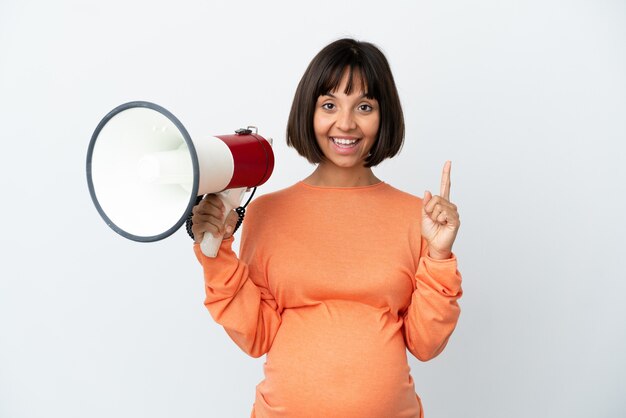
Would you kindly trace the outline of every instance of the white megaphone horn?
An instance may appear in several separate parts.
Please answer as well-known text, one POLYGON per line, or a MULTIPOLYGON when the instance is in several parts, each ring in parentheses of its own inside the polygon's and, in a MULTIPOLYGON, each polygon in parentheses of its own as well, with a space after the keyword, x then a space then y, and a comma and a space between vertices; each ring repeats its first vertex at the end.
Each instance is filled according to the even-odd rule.
MULTIPOLYGON (((217 192, 226 207, 225 216, 233 209, 239 206, 246 189, 264 184, 273 172, 274 156, 270 142, 248 127, 230 135, 224 135, 193 141, 184 127, 174 115, 162 107, 150 102, 137 101, 120 105, 107 114, 98 125, 91 139, 87 156, 87 179, 91 197, 100 215, 115 232, 131 240, 149 242, 166 238, 180 228, 190 214, 198 196, 217 192)), ((215 258, 223 237, 205 233, 201 245, 203 254, 215 258)))

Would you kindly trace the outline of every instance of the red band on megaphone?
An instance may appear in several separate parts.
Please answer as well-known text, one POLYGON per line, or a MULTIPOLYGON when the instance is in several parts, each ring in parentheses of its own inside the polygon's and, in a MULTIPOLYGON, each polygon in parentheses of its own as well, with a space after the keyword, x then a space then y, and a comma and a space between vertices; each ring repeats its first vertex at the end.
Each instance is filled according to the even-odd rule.
POLYGON ((226 189, 242 187, 253 187, 258 186, 266 182, 272 173, 274 166, 274 155, 270 144, 261 136, 254 134, 237 134, 235 135, 222 135, 217 137, 226 143, 232 154, 234 162, 234 170, 232 178, 226 189))

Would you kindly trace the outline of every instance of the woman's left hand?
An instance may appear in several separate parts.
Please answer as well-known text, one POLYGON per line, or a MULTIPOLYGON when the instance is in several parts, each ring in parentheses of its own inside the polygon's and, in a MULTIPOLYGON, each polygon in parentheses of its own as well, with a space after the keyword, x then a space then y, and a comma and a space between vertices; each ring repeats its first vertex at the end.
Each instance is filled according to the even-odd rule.
POLYGON ((430 257, 437 259, 445 259, 450 257, 452 246, 460 226, 460 221, 457 206, 449 201, 450 189, 450 179, 451 161, 446 161, 443 170, 441 184, 441 194, 434 196, 426 190, 423 200, 421 234, 428 243, 430 257))

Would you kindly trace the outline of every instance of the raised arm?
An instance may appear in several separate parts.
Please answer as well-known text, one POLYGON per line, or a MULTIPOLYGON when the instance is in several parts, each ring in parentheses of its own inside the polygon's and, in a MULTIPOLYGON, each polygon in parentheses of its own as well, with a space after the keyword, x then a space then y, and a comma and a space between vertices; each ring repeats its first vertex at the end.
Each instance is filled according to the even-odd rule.
POLYGON ((459 216, 456 205, 450 202, 450 180, 451 162, 447 161, 444 165, 441 182, 440 195, 433 196, 427 191, 422 202, 421 242, 415 284, 410 305, 404 318, 404 334, 407 347, 418 359, 425 361, 434 357, 442 351, 455 327, 460 313, 460 309, 457 301, 462 295, 461 276, 457 269, 456 257, 452 252, 452 246, 457 234, 460 224, 459 216))

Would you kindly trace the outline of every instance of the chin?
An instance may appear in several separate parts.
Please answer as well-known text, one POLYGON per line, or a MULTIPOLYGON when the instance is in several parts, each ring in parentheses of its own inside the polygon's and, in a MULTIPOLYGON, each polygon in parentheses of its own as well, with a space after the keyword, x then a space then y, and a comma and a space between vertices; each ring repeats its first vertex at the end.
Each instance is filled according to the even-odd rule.
POLYGON ((347 168, 345 169, 354 168, 359 168, 364 167, 365 162, 364 160, 361 160, 357 161, 328 161, 330 162, 336 166, 342 168, 347 168))

